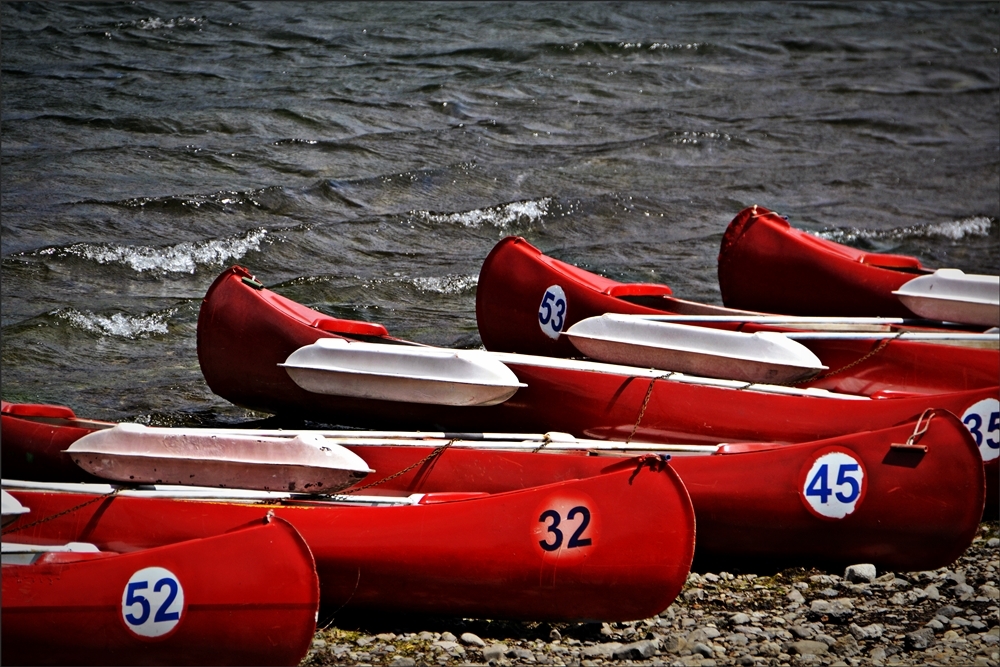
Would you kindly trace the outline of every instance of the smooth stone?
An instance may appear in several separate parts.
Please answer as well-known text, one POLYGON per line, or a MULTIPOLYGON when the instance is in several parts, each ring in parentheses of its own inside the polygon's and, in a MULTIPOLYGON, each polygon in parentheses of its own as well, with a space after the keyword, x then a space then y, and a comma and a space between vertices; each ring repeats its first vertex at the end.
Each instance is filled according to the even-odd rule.
POLYGON ((655 655, 658 649, 659 642, 652 640, 642 640, 619 647, 612 653, 612 657, 617 660, 640 660, 647 659, 655 655))
POLYGON ((831 601, 823 600, 814 600, 810 606, 810 613, 817 617, 827 616, 829 618, 835 620, 844 620, 854 615, 853 602, 847 598, 839 598, 831 601))
POLYGON ((704 643, 699 642, 695 644, 692 649, 694 653, 699 654, 705 657, 711 657, 714 655, 714 651, 711 647, 704 643))
POLYGON ((805 655, 809 654, 818 656, 826 653, 829 649, 829 645, 823 641, 807 640, 799 640, 790 644, 786 650, 793 655, 805 655))
POLYGON ((845 571, 844 578, 853 583, 869 583, 875 580, 877 574, 876 567, 872 564, 859 564, 848 566, 845 571))
POLYGON ((930 628, 923 628, 906 634, 905 638, 907 645, 911 648, 918 650, 926 649, 935 639, 934 631, 930 628))
POLYGON ((483 649, 483 659, 489 662, 499 661, 505 654, 507 650, 506 646, 502 644, 494 644, 483 649))
POLYGON ((608 642, 585 647, 581 652, 581 654, 589 658, 595 657, 608 658, 612 656, 614 652, 623 645, 619 642, 608 642))
POLYGON ((950 619, 956 615, 964 613, 964 611, 962 608, 951 605, 947 605, 942 607, 937 610, 936 614, 946 619, 950 619))

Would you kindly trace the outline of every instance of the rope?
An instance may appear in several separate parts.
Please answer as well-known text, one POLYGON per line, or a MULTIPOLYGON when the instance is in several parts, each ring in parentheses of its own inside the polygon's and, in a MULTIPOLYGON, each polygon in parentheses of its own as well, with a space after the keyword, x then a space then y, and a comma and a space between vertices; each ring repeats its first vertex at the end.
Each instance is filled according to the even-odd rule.
POLYGON ((652 378, 646 393, 640 410, 631 432, 625 443, 626 446, 629 445, 636 432, 639 425, 643 417, 649 402, 654 385, 656 380, 662 379, 666 379, 672 376, 675 372, 668 372, 668 373, 661 375, 652 378))
POLYGON ((2 535, 13 533, 53 520, 82 508, 95 502, 115 496, 123 488, 117 488, 110 493, 100 495, 90 499, 80 504, 53 515, 48 516, 30 523, 22 525, 13 525, 2 530, 2 535))
POLYGON ((342 492, 344 494, 356 493, 370 488, 396 478, 425 463, 440 455, 445 450, 457 440, 453 439, 448 442, 438 447, 427 456, 405 468, 393 474, 361 487, 355 487, 342 492))
POLYGON ((912 435, 908 438, 905 444, 912 447, 918 438, 928 431, 931 420, 935 416, 934 408, 928 408, 923 411, 916 424, 912 435), (924 422, 925 415, 928 419, 924 422), (923 428, 920 427, 923 422, 923 428))

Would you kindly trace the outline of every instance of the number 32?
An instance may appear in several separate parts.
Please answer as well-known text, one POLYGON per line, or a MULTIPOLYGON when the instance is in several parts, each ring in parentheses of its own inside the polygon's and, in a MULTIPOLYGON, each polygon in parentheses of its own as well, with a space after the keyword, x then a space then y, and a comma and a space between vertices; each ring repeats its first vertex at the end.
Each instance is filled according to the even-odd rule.
MULTIPOLYGON (((576 506, 569 511, 566 518, 569 522, 579 515, 582 519, 566 544, 567 549, 577 548, 592 545, 592 540, 588 537, 582 537, 589 525, 591 518, 590 510, 584 506, 576 506)), ((547 525, 547 530, 551 535, 554 542, 549 543, 548 539, 538 541, 544 551, 556 551, 562 546, 564 537, 563 532, 559 527, 561 523, 561 516, 556 510, 550 509, 542 513, 539 518, 540 523, 551 519, 551 524, 547 525)))

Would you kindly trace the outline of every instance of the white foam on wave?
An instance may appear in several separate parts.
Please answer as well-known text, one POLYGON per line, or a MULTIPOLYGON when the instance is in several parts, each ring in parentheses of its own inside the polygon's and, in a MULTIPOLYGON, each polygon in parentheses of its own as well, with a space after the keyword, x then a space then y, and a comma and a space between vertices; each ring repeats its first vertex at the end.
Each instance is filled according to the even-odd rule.
POLYGON ((468 275, 456 275, 455 274, 439 277, 420 277, 412 279, 412 282, 420 291, 441 294, 457 294, 462 293, 474 288, 478 285, 478 276, 468 275))
POLYGON ((204 17, 186 17, 182 16, 165 20, 159 17, 151 17, 125 22, 119 22, 116 27, 121 28, 136 28, 142 30, 152 30, 171 29, 183 27, 193 27, 201 29, 207 19, 204 17))
POLYGON ((533 223, 543 218, 547 213, 552 200, 548 197, 536 200, 513 202, 493 207, 453 213, 434 213, 426 211, 415 211, 411 214, 427 222, 449 224, 457 224, 470 228, 476 228, 486 226, 492 226, 502 230, 522 222, 533 223))
POLYGON ((176 309, 143 315, 128 315, 120 313, 116 313, 109 316, 97 314, 92 312, 83 312, 73 309, 56 312, 57 316, 67 321, 73 326, 98 335, 122 338, 132 340, 149 337, 155 335, 163 335, 168 333, 168 319, 176 313, 176 309))
POLYGON ((981 216, 946 222, 910 226, 885 230, 856 229, 852 228, 831 230, 815 233, 816 236, 840 243, 849 244, 861 239, 886 240, 898 240, 906 238, 923 238, 940 237, 956 240, 972 236, 985 236, 989 235, 992 222, 991 218, 981 216))
POLYGON ((267 237, 268 231, 263 228, 221 239, 212 239, 199 242, 184 242, 167 247, 132 246, 80 243, 63 248, 48 248, 38 252, 43 255, 47 254, 63 257, 74 256, 103 265, 116 264, 127 266, 137 272, 160 271, 167 273, 194 273, 198 265, 217 265, 241 258, 249 252, 258 250, 267 237))

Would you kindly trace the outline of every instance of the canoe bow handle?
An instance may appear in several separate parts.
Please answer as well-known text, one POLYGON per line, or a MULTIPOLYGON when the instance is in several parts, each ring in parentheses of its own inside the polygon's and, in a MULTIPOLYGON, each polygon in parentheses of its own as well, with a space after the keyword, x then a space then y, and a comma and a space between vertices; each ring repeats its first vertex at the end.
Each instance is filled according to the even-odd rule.
POLYGON ((636 467, 629 479, 630 486, 643 467, 648 467, 655 472, 660 472, 666 469, 672 455, 660 453, 648 453, 640 456, 638 458, 636 467))
POLYGON ((935 413, 933 408, 926 408, 918 419, 913 432, 904 444, 893 443, 890 447, 897 450, 920 450, 924 452, 928 450, 927 446, 915 444, 919 439, 929 428, 930 423, 935 413))

